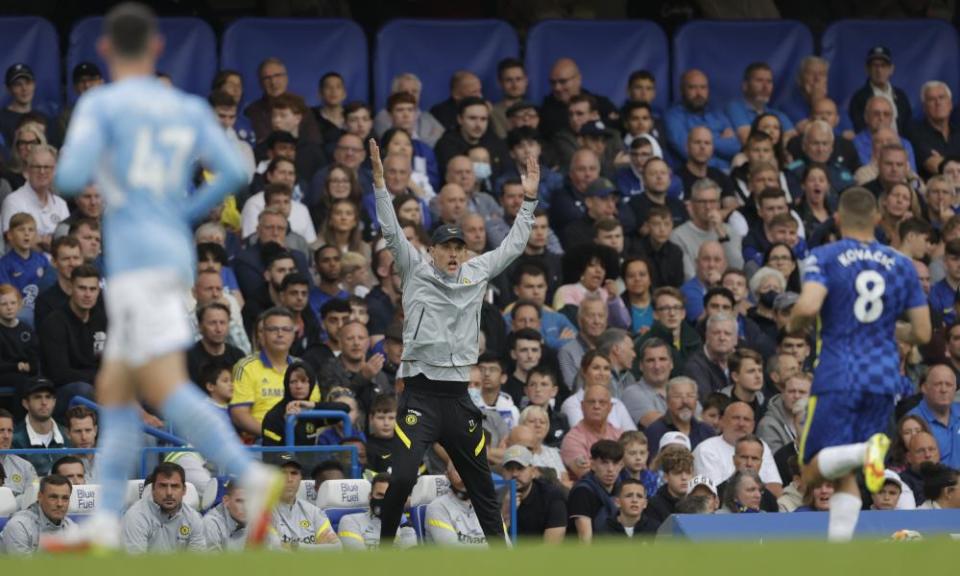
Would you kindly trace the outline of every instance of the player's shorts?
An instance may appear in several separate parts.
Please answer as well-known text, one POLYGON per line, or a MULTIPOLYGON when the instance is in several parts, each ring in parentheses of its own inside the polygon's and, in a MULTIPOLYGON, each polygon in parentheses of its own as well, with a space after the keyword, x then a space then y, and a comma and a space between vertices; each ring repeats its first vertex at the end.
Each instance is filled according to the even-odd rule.
POLYGON ((187 311, 184 298, 187 290, 179 274, 169 269, 144 269, 120 274, 110 277, 107 284, 108 295, 105 300, 108 323, 108 334, 104 352, 104 360, 122 362, 131 367, 138 367, 156 358, 185 349, 192 345, 194 340, 187 318, 187 311))
POLYGON ((879 394, 862 391, 845 391, 841 392, 830 392, 810 397, 802 433, 799 442, 798 450, 803 463, 809 463, 822 449, 830 447, 865 442, 871 435, 889 430, 895 407, 895 396, 886 394, 879 394))

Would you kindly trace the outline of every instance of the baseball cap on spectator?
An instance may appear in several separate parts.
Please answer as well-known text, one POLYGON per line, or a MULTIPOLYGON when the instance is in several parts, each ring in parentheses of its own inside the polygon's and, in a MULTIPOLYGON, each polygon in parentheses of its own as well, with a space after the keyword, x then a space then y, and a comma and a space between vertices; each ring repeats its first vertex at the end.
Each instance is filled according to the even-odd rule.
POLYGON ((579 136, 590 137, 605 137, 605 125, 602 121, 598 120, 597 121, 587 122, 582 125, 579 131, 579 136))
POLYGON ((533 462, 533 455, 527 447, 517 444, 507 448, 504 453, 502 466, 505 466, 510 463, 515 463, 525 468, 531 466, 533 462))
POLYGON ((783 311, 788 309, 795 305, 799 298, 799 295, 795 292, 788 291, 778 294, 775 299, 773 306, 774 310, 783 311))
POLYGON ((714 483, 709 477, 702 475, 697 475, 690 480, 688 484, 687 495, 691 494, 697 486, 705 486, 716 496, 718 496, 718 492, 714 483))
POLYGON ((903 482, 899 475, 895 471, 888 469, 884 469, 884 484, 891 482, 897 485, 902 491, 904 486, 903 482))
POLYGON ((682 446, 690 450, 691 448, 689 437, 681 432, 675 431, 671 431, 666 433, 661 437, 658 448, 658 451, 662 452, 667 446, 674 445, 682 446))
POLYGON ((38 376, 30 379, 22 388, 21 393, 21 398, 26 398, 35 393, 43 391, 48 391, 55 394, 56 388, 53 382, 49 379, 38 376))
POLYGON ((85 78, 102 78, 102 74, 100 69, 95 63, 89 62, 81 62, 75 66, 72 72, 72 82, 76 84, 85 78))
POLYGON ((386 339, 394 340, 394 341, 402 343, 403 339, 402 333, 403 331, 403 326, 401 321, 393 321, 386 329, 384 334, 386 339))
POLYGON ((884 61, 887 63, 892 63, 892 55, 889 49, 886 46, 878 45, 871 48, 868 52, 866 62, 868 64, 874 60, 879 59, 884 61))
POLYGON ((295 453, 286 452, 279 455, 279 464, 281 468, 288 467, 293 467, 303 472, 303 465, 297 459, 295 453))
POLYGON ((536 106, 530 102, 525 100, 521 100, 508 107, 505 113, 508 118, 513 116, 523 111, 531 109, 536 110, 536 106))
POLYGON ((448 242, 452 240, 457 240, 465 244, 464 236, 460 226, 452 225, 442 225, 433 232, 432 239, 432 244, 435 246, 448 242))
POLYGON ((589 185, 584 193, 585 197, 590 197, 603 198, 613 194, 617 194, 619 193, 614 184, 609 180, 605 178, 598 178, 589 185))
POLYGON ((16 63, 7 68, 5 75, 5 84, 9 86, 18 79, 25 78, 30 80, 34 80, 34 75, 32 69, 27 64, 21 63, 16 63))

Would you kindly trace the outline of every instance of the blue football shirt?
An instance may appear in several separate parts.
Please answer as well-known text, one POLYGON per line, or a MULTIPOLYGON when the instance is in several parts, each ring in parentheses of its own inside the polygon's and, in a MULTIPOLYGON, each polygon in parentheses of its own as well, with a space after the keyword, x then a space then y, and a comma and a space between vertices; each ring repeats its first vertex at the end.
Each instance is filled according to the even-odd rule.
POLYGON ((812 389, 813 394, 852 390, 894 395, 899 391, 899 354, 894 334, 896 320, 907 310, 928 305, 913 265, 909 259, 891 248, 875 241, 866 243, 846 238, 834 243, 814 249, 802 265, 803 281, 819 283, 828 289, 820 314, 820 352, 812 389))

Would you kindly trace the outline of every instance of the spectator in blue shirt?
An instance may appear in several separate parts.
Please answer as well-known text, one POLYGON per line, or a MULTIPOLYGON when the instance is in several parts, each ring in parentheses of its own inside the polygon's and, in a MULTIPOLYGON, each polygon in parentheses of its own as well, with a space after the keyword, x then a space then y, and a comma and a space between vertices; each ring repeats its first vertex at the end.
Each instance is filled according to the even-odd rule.
POLYGON ((37 235, 35 218, 29 214, 20 212, 12 216, 7 237, 12 248, 0 259, 0 281, 14 285, 19 290, 23 298, 23 307, 20 314, 20 319, 33 326, 34 303, 39 293, 39 286, 44 276, 55 274, 46 256, 33 249, 37 235))
POLYGON ((788 141, 797 134, 790 119, 781 111, 768 107, 773 91, 773 72, 768 64, 761 62, 754 62, 747 66, 744 72, 742 86, 743 97, 733 100, 726 105, 725 112, 741 143, 745 143, 750 131, 751 124, 758 115, 768 113, 774 114, 779 118, 783 132, 783 142, 788 141))
POLYGON ((691 324, 696 324, 703 312, 703 298, 708 289, 719 286, 724 272, 727 267, 727 260, 722 247, 718 241, 706 241, 700 247, 695 265, 696 275, 688 281, 680 288, 685 299, 686 319, 691 324))
POLYGON ((668 141, 673 152, 686 161, 687 155, 686 150, 687 134, 694 126, 706 126, 713 132, 716 155, 726 163, 719 168, 727 168, 729 162, 740 150, 740 143, 726 115, 709 109, 709 84, 706 75, 699 70, 693 69, 686 72, 681 79, 681 88, 682 102, 671 107, 664 116, 668 141))
POLYGON ((909 412, 926 420, 938 445, 942 463, 956 469, 960 469, 960 403, 954 401, 957 390, 957 380, 953 369, 943 364, 939 364, 930 368, 925 379, 920 386, 923 398, 918 406, 909 412))
POLYGON ((949 240, 945 245, 944 264, 945 278, 934 284, 931 288, 929 298, 931 308, 942 315, 943 320, 946 325, 952 325, 956 320, 954 305, 958 288, 960 288, 960 240, 949 240))
MULTIPOLYGON (((867 101, 864 116, 865 127, 854 138, 853 143, 858 155, 861 164, 867 164, 871 161, 873 153, 873 138, 877 131, 883 128, 896 129, 896 125, 893 106, 889 99, 883 96, 873 96, 867 101)), ((914 150, 910 141, 901 134, 899 143, 906 149, 911 171, 917 172, 914 150)))

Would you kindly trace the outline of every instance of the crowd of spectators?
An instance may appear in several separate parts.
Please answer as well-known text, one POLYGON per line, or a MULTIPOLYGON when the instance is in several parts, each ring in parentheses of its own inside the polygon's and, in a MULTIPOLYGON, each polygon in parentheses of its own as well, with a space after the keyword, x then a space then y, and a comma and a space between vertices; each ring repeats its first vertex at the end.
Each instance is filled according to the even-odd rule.
MULTIPOLYGON (((628 92, 616 103, 584 86, 580 62, 560 58, 549 72, 551 91, 541 103, 526 100, 528 82, 522 61, 507 58, 497 66, 502 100, 491 103, 478 76, 462 70, 450 78, 449 99, 424 110, 420 80, 409 72, 395 77, 384 109, 378 111, 347 93, 341 75, 331 71, 319 78, 317 108, 288 90, 287 67, 275 57, 262 61, 255 79, 222 69, 213 82, 208 102, 248 167, 249 185, 219 206, 195 229, 198 266, 195 284, 183 300, 197 339, 187 356, 191 376, 249 443, 286 444, 285 416, 316 408, 343 410, 353 423, 349 436, 342 423, 300 421, 295 444, 357 446, 366 477, 388 483, 402 352, 403 286, 378 230, 366 141, 376 138, 384 155, 385 181, 406 236, 423 253, 436 226, 459 224, 473 255, 502 243, 521 205, 520 168, 530 156, 540 159, 542 176, 533 232, 523 255, 491 283, 480 317, 480 359, 471 372, 471 398, 483 410, 488 460, 497 473, 517 481, 519 534, 551 540, 653 534, 670 514, 826 511, 833 485, 803 485, 797 456, 817 352, 816 333, 790 333, 784 327, 799 293, 802 262, 809 250, 839 237, 833 211, 841 191, 859 185, 875 193, 882 214, 876 237, 912 258, 927 293, 935 326, 934 341, 920 349, 901 346, 900 390, 886 487, 863 506, 876 509, 960 508, 960 406, 957 395, 960 349, 960 139, 950 87, 932 77, 922 88, 923 111, 915 112, 896 80, 893 53, 879 45, 866 54, 863 85, 844 111, 829 95, 827 61, 807 56, 794 86, 805 108, 783 111, 770 106, 774 74, 763 61, 742 70, 742 96, 726 103, 711 100, 709 77, 700 70, 684 71, 678 101, 665 110, 652 105, 663 80, 644 70, 628 71, 628 92), (254 82, 262 94, 243 110, 237 104, 254 82)), ((0 175, 0 201, 7 251, 0 261, 0 383, 15 391, 0 415, 0 448, 95 447, 96 413, 70 403, 77 396, 91 398, 105 340, 115 338, 105 320, 100 218, 113 199, 93 186, 69 205, 51 187, 59 142, 70 116, 48 117, 31 108, 34 80, 29 66, 17 63, 5 72, 11 103, 0 112, 0 130, 9 146, 0 175)), ((62 529, 64 481, 92 483, 92 454, 57 463, 47 456, 0 456, 0 482, 19 497, 40 477, 39 502, 23 511, 44 530, 62 529)), ((135 506, 124 530, 129 549, 201 546, 193 535, 206 533, 209 547, 225 547, 239 524, 236 489, 231 489, 211 521, 185 513, 181 534, 147 536, 158 512, 149 503, 135 506)), ((370 545, 368 523, 338 536, 329 529, 298 536, 295 527, 325 520, 293 495, 309 454, 296 461, 281 461, 290 485, 277 527, 281 545, 345 546, 356 537, 370 545)), ((483 543, 459 479, 438 448, 424 459, 423 472, 448 475, 454 490, 431 511, 436 542, 483 543)), ((193 472, 168 466, 154 472, 153 503, 164 512, 193 472)), ((95 64, 80 64, 71 77, 78 94, 103 82, 95 64)), ((145 424, 165 425, 144 405, 145 424)))

